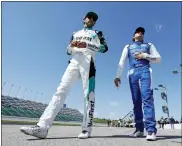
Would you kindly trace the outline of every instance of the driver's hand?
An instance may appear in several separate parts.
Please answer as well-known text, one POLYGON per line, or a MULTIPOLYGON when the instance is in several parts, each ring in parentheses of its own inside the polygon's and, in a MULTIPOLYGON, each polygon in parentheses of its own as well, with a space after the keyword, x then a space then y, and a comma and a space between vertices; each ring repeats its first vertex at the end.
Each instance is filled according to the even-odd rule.
POLYGON ((71 41, 70 45, 71 43, 71 47, 77 47, 77 41, 71 41))
POLYGON ((144 53, 140 53, 140 54, 135 55, 135 59, 145 59, 145 54, 144 53))
POLYGON ((80 48, 86 48, 86 43, 84 42, 77 42, 77 47, 80 48))
POLYGON ((115 78, 114 82, 116 87, 119 87, 121 82, 119 78, 115 78))

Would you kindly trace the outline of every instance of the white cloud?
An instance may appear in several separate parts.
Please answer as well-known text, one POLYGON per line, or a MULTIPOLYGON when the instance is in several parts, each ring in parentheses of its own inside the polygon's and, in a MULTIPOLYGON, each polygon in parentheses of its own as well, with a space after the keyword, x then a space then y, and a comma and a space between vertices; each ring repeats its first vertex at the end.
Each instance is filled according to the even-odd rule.
POLYGON ((154 26, 157 32, 161 31, 163 25, 161 24, 155 24, 154 26))
POLYGON ((111 100, 110 105, 113 106, 118 106, 120 104, 117 102, 112 102, 111 100))

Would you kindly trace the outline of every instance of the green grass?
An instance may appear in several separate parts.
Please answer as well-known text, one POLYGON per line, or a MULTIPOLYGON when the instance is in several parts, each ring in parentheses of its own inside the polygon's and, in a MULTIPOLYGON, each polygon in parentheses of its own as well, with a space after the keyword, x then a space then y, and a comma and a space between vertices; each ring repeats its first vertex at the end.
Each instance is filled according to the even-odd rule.
MULTIPOLYGON (((20 125, 36 125, 37 123, 38 122, 28 121, 17 121, 5 120, 1 120, 1 123, 4 124, 20 125)), ((58 126, 80 126, 81 124, 66 123, 53 123, 53 125, 58 126)))

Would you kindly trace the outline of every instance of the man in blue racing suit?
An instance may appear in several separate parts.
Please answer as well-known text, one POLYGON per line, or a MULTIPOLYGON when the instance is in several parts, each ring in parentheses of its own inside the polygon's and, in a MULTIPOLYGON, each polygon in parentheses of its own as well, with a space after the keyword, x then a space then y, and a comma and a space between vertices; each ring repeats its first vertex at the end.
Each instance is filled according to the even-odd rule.
POLYGON ((144 135, 144 130, 143 113, 144 111, 144 113, 145 127, 147 132, 147 136, 146 139, 149 140, 156 140, 156 133, 157 131, 156 126, 155 113, 153 95, 153 91, 151 87, 151 75, 152 71, 150 65, 150 63, 156 63, 160 62, 161 58, 155 47, 152 43, 148 43, 144 41, 143 40, 145 29, 141 27, 140 27, 136 29, 136 30, 133 37, 133 43, 129 45, 126 45, 122 53, 118 67, 117 73, 116 77, 114 81, 116 87, 119 87, 121 75, 123 71, 125 62, 128 57, 129 61, 129 66, 130 68, 128 72, 129 81, 132 98, 134 107, 134 119, 136 124, 135 125, 136 129, 132 136, 139 137, 144 135), (142 102, 143 104, 143 112, 142 111, 142 102))
POLYGON ((102 33, 101 31, 97 31, 92 29, 96 22, 98 18, 97 14, 93 12, 88 12, 84 19, 84 28, 74 33, 73 34, 69 45, 67 48, 67 54, 72 55, 72 59, 69 62, 69 64, 63 76, 60 84, 57 89, 56 93, 53 96, 51 101, 45 110, 36 126, 30 127, 21 127, 20 129, 23 133, 34 136, 40 138, 46 138, 49 129, 52 125, 53 121, 58 113, 59 113, 62 106, 67 96, 69 90, 74 82, 81 78, 83 86, 84 94, 84 114, 83 118, 82 131, 77 138, 89 138, 91 134, 93 118, 95 102, 95 53, 98 52, 104 53, 107 52, 108 48, 102 33))

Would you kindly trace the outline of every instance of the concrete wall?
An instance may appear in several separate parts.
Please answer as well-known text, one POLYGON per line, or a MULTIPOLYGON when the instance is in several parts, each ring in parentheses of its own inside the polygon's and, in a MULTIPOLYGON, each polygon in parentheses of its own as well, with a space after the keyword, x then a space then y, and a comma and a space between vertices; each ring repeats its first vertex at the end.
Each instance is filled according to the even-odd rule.
MULTIPOLYGON (((182 129, 182 124, 174 124, 174 129, 182 129)), ((164 129, 171 129, 171 124, 166 124, 165 126, 164 124, 164 129)))
MULTIPOLYGON (((27 121, 34 122, 38 122, 39 119, 38 118, 34 118, 22 117, 8 116, 3 116, 3 114, 1 120, 5 120, 16 121, 27 121)), ((54 123, 61 123, 74 124, 78 124, 82 125, 82 122, 76 122, 72 121, 68 122, 60 121, 54 121, 54 123)), ((107 125, 108 124, 97 123, 93 123, 93 126, 102 127, 106 127, 107 125)))

